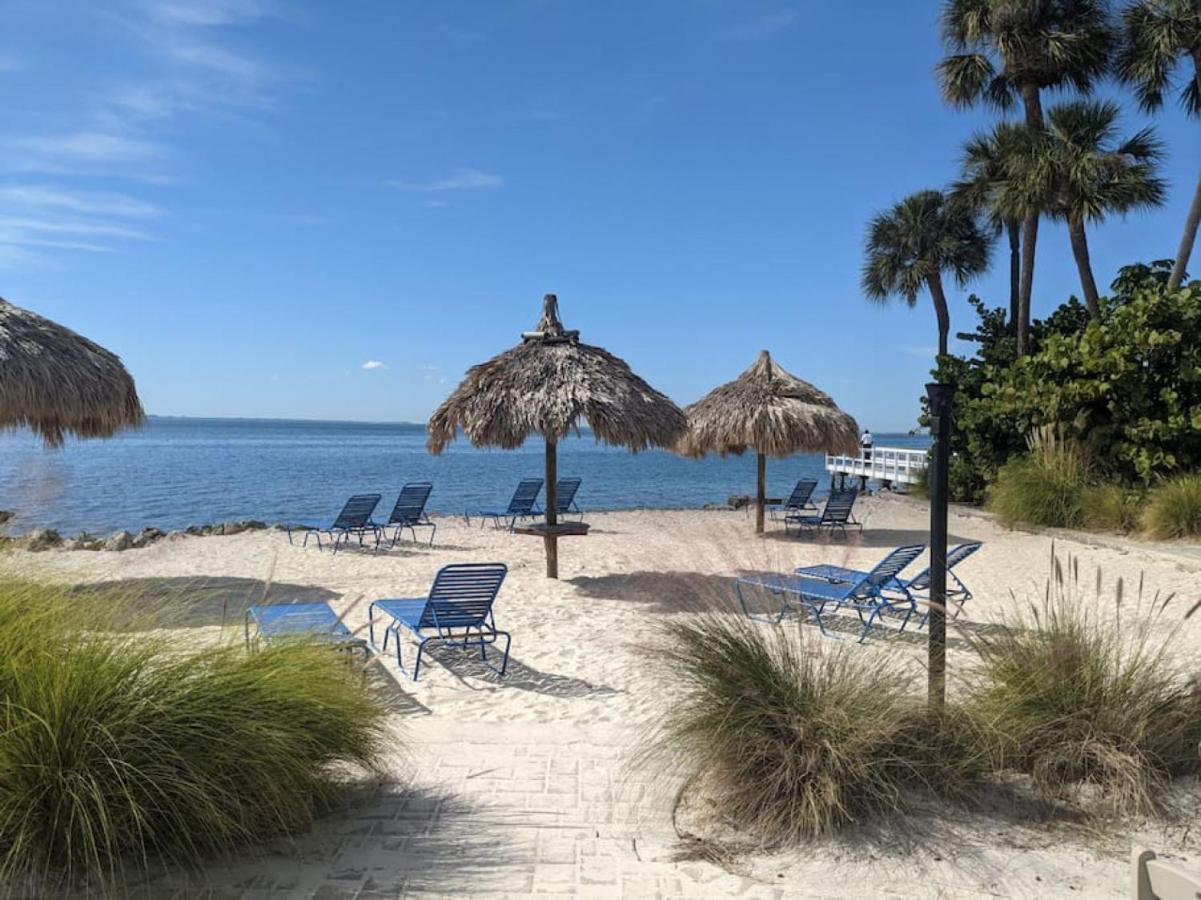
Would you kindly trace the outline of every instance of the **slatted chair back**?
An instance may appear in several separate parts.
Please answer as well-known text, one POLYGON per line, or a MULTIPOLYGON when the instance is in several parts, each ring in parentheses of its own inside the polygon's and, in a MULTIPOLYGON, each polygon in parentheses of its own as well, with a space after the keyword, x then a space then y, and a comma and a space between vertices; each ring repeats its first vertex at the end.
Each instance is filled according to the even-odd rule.
POLYGON ((1201 896, 1201 874, 1187 872, 1173 864, 1157 858, 1153 851, 1147 850, 1140 852, 1135 849, 1133 871, 1133 895, 1136 900, 1195 900, 1201 896))
POLYGON ((388 520, 389 525, 398 524, 402 525, 420 521, 432 489, 432 483, 426 482, 408 483, 404 485, 388 520))
MULTIPOLYGON (((947 569, 950 570, 982 547, 980 542, 971 542, 958 545, 949 550, 947 554, 947 569)), ((927 567, 910 582, 908 587, 913 590, 929 590, 931 568, 927 567)))
POLYGON ((556 512, 561 513, 569 512, 582 481, 580 478, 558 479, 556 486, 556 512))
POLYGON ((858 489, 835 490, 829 494, 820 520, 822 524, 845 524, 849 521, 854 504, 858 494, 858 489))
POLYGON ((892 551, 861 579, 852 592, 852 596, 861 597, 875 595, 884 587, 894 580, 899 573, 924 552, 926 546, 919 544, 898 547, 892 551))
POLYGON ((421 617, 421 628, 436 628, 440 630, 475 627, 485 624, 489 618, 493 604, 507 573, 507 566, 500 563, 471 563, 446 565, 437 574, 421 617))
POLYGON ((506 511, 506 516, 531 516, 534 505, 543 485, 543 479, 523 479, 518 485, 506 511))
POLYGON ((784 507, 786 511, 799 510, 804 508, 808 505, 817 486, 817 480, 800 480, 796 484, 784 507))
POLYGON ((367 527, 371 516, 381 499, 381 494, 362 494, 353 496, 348 500, 332 526, 333 530, 341 530, 346 529, 353 530, 367 527))

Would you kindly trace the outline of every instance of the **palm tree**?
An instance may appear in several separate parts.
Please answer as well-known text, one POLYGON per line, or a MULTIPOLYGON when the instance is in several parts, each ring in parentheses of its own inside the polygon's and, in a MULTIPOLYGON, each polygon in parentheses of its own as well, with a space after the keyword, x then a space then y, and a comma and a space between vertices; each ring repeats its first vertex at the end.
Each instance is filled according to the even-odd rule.
POLYGON ((1004 216, 1043 214, 1066 223, 1085 301, 1093 320, 1101 317, 1100 298, 1091 266, 1085 224, 1102 222, 1109 214, 1162 205, 1166 184, 1156 175, 1163 148, 1150 128, 1117 143, 1118 104, 1080 100, 1057 105, 1048 110, 1046 131, 1036 133, 1021 125, 1025 135, 1016 136, 1016 149, 1005 158, 1004 175, 998 182, 995 202, 1004 216))
POLYGON ((1005 162, 1008 156, 1016 151, 1020 138, 1020 127, 1003 121, 988 133, 978 134, 964 145, 961 179, 952 186, 952 195, 957 201, 966 203, 987 219, 996 237, 1005 232, 1008 240, 1010 255, 1009 327, 1016 334, 1018 320, 1021 270, 1020 239, 1021 216, 1002 215, 999 205, 999 193, 1005 179, 1005 162))
MULTIPOLYGON (((1152 112, 1162 107, 1165 92, 1172 87, 1174 70, 1181 62, 1187 69, 1191 60, 1191 75, 1180 88, 1180 102, 1190 117, 1201 118, 1201 0, 1139 0, 1128 7, 1123 14, 1124 33, 1116 67, 1119 78, 1132 85, 1143 109, 1152 112)), ((1170 289, 1177 289, 1183 281, 1201 221, 1201 178, 1199 178, 1168 285, 1170 289)))
MULTIPOLYGON (((1072 88, 1087 94, 1106 72, 1116 40, 1107 0, 947 0, 942 13, 943 40, 950 53, 937 67, 942 93, 953 106, 968 107, 981 103, 1006 111, 1020 98, 1028 128, 1039 130, 1045 127, 1040 96, 1044 89, 1072 88)), ((1039 217, 1032 213, 1023 218, 1021 241, 1021 278, 1017 330, 1018 354, 1027 353, 1035 255, 1039 217)))
POLYGON ((967 205, 950 201, 940 190, 922 190, 908 196, 886 211, 873 218, 869 225, 865 249, 866 257, 862 273, 862 287, 870 299, 882 302, 898 294, 913 308, 922 289, 928 290, 934 305, 939 329, 939 357, 946 356, 950 326, 948 306, 942 280, 943 272, 950 272, 960 287, 988 269, 992 238, 967 205))

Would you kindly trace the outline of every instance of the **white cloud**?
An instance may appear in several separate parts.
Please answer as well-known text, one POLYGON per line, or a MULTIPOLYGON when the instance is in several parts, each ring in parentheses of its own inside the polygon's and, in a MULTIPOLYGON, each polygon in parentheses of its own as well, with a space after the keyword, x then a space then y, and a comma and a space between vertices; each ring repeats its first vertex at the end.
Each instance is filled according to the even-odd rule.
POLYGON ((143 240, 152 240, 151 236, 145 232, 122 225, 102 222, 44 219, 21 217, 0 217, 0 228, 6 229, 42 233, 121 238, 143 240))
POLYGON ((42 185, 17 185, 0 188, 0 204, 9 204, 30 208, 58 210, 93 215, 137 218, 155 217, 161 214, 161 210, 151 204, 126 195, 111 193, 88 193, 68 191, 57 187, 42 185))
POLYGON ((373 360, 362 363, 361 368, 365 370, 378 370, 385 369, 388 367, 384 362, 373 360))
POLYGON ((152 142, 109 132, 91 131, 79 131, 65 134, 21 137, 10 141, 17 150, 61 161, 87 163, 120 163, 141 162, 162 157, 166 153, 163 146, 152 142))
POLYGON ((420 183, 391 180, 386 182, 387 186, 402 190, 431 193, 464 190, 501 188, 505 183, 501 176, 476 169, 464 169, 448 177, 428 182, 420 183))
POLYGON ((160 0, 160 2, 149 2, 144 5, 149 16, 168 25, 187 27, 212 27, 245 24, 266 16, 270 11, 266 5, 256 0, 160 0))

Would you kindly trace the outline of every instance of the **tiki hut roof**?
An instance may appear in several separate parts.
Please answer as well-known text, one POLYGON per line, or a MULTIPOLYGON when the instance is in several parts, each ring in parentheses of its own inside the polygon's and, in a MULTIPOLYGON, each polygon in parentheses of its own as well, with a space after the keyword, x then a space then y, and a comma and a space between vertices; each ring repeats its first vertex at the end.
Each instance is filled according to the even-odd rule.
POLYGON ((781 457, 800 452, 857 453, 859 429, 854 419, 840 410, 829 396, 812 385, 795 377, 773 362, 768 351, 762 351, 756 361, 734 381, 722 385, 685 409, 690 428, 676 449, 687 456, 701 456, 709 452, 741 454, 750 448, 766 455, 781 457))
POLYGON ((141 425, 145 416, 132 379, 116 355, 75 332, 0 298, 0 428, 29 427, 43 438, 48 447, 60 446, 67 432, 82 437, 107 437, 123 427, 141 425))
POLYGON ((518 447, 535 432, 555 443, 577 428, 583 418, 599 440, 638 451, 651 446, 673 447, 688 426, 681 410, 669 399, 632 372, 627 363, 603 349, 580 342, 578 331, 566 331, 559 320, 556 295, 545 295, 542 316, 533 331, 524 333, 520 344, 486 362, 472 367, 461 384, 432 415, 428 429, 428 450, 439 454, 461 428, 474 446, 518 447))

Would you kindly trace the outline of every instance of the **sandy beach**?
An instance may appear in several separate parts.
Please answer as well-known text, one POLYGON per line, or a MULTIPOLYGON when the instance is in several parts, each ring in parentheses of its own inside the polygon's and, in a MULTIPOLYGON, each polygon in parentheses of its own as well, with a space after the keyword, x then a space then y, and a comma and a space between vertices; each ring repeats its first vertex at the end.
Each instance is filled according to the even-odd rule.
MULTIPOLYGON (((386 552, 303 549, 278 531, 167 540, 131 552, 13 552, 8 560, 20 570, 85 583, 132 581, 151 595, 167 597, 194 638, 238 633, 247 601, 327 600, 364 636, 368 603, 375 598, 423 596, 439 566, 460 561, 503 561, 510 571, 495 608, 498 627, 514 635, 509 673, 501 679, 454 647, 436 649, 416 684, 398 673, 394 655, 377 658, 403 745, 394 758, 394 780, 320 823, 313 833, 265 850, 261 857, 214 865, 190 886, 170 879, 146 886, 146 896, 211 887, 221 896, 398 897, 409 893, 621 897, 729 896, 802 897, 1124 897, 1131 842, 1201 860, 1201 840, 1183 823, 1146 823, 1138 831, 1091 836, 1060 825, 1017 824, 1001 815, 941 810, 885 825, 873 822, 834 840, 786 853, 751 853, 723 860, 697 858, 673 827, 671 808, 678 781, 638 765, 633 750, 672 698, 649 653, 662 619, 699 607, 736 613, 732 579, 745 571, 785 571, 820 562, 868 568, 893 545, 925 540, 928 511, 921 501, 877 496, 862 503, 863 533, 844 542, 786 538, 778 524, 757 539, 745 513, 729 511, 643 511, 590 514, 591 534, 560 542, 561 581, 546 580, 540 540, 442 518, 433 548, 406 543, 386 552)), ((1100 611, 1109 609, 1121 578, 1124 616, 1146 615, 1155 592, 1178 594, 1156 627, 1163 637, 1174 631, 1179 653, 1200 647, 1201 616, 1183 618, 1196 599, 1201 556, 1196 547, 1009 531, 980 513, 951 512, 952 540, 982 540, 985 547, 959 571, 976 595, 963 616, 968 627, 998 621, 1043 594, 1054 550, 1091 597, 1101 571, 1100 611)), ((873 634, 856 652, 905 660, 921 677, 926 633, 873 634)), ((808 624, 801 626, 815 654, 836 646, 808 624)), ((952 629, 950 684, 967 654, 952 629)))

